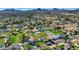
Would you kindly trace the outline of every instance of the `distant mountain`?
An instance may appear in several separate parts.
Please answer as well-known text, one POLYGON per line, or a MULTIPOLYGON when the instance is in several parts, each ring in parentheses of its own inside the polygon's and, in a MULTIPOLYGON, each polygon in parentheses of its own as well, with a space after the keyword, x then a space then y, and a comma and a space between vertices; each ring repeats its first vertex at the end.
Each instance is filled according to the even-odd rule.
POLYGON ((5 10, 2 11, 21 11, 21 10, 9 9, 5 9, 5 10))
POLYGON ((53 8, 52 10, 56 11, 60 10, 58 8, 53 8))
POLYGON ((54 8, 50 8, 52 9, 48 8, 47 9, 45 8, 37 8, 37 9, 22 11, 24 10, 16 10, 16 8, 12 8, 14 9, 8 9, 0 10, 0 16, 6 17, 9 16, 22 16, 35 15, 39 14, 42 15, 58 15, 64 12, 72 13, 76 13, 79 12, 79 9, 72 10, 64 9, 54 8))
POLYGON ((36 8, 38 9, 34 9, 30 11, 47 11, 48 9, 36 8))
POLYGON ((76 11, 79 11, 79 9, 76 9, 76 11))

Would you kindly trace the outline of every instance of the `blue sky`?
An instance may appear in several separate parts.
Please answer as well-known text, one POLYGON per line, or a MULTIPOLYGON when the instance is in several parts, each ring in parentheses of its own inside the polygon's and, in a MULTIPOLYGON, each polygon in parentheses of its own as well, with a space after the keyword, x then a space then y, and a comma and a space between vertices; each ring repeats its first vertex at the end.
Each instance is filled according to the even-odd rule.
MULTIPOLYGON (((29 10, 36 9, 38 8, 0 8, 0 10, 9 9, 21 10, 26 11, 24 10, 29 10)), ((58 9, 62 9, 73 10, 78 8, 60 8, 58 9)), ((52 8, 41 8, 44 9, 54 9, 52 8)))

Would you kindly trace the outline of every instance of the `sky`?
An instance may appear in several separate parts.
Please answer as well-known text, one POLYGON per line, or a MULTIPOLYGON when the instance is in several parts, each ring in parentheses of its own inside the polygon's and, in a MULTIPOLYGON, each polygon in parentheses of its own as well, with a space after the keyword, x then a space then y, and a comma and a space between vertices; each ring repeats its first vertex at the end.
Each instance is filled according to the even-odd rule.
MULTIPOLYGON (((0 10, 9 9, 21 10, 23 11, 36 9, 38 8, 0 8, 0 10)), ((78 8, 57 8, 60 9, 70 10, 74 10, 78 8)), ((52 8, 41 8, 44 9, 54 9, 52 8)))
POLYGON ((10 9, 21 10, 25 11, 26 10, 31 10, 35 8, 0 8, 0 10, 10 9))

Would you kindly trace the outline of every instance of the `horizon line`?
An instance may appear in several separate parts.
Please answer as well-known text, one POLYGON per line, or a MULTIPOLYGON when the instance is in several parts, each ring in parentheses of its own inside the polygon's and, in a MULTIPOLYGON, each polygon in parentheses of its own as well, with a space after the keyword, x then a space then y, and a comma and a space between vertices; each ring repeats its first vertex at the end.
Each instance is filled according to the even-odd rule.
MULTIPOLYGON (((39 9, 37 8, 0 8, 0 10, 11 9, 20 10, 25 11, 30 10, 39 9)), ((79 9, 79 8, 58 8, 56 9, 63 10, 61 9, 68 10, 74 10, 79 9)), ((55 8, 40 8, 41 9, 45 9, 50 10, 55 8)))

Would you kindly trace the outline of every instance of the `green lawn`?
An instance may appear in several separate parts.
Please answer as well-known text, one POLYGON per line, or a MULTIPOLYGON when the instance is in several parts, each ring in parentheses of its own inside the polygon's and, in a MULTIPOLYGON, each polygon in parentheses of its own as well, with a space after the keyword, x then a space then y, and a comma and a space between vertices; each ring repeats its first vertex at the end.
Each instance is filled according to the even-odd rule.
POLYGON ((22 34, 16 34, 18 35, 14 35, 10 36, 10 43, 20 43, 21 42, 22 34))
POLYGON ((60 45, 59 48, 62 48, 60 49, 64 48, 64 45, 60 45))
POLYGON ((28 45, 24 45, 24 49, 32 49, 33 47, 34 46, 28 45))
POLYGON ((5 41, 4 37, 3 39, 2 37, 0 40, 0 47, 2 47, 4 45, 5 41))
POLYGON ((44 43, 46 42, 37 42, 37 45, 41 46, 46 44, 44 43))
POLYGON ((13 43, 17 43, 16 36, 14 35, 13 34, 10 38, 10 42, 13 43))
POLYGON ((41 32, 37 34, 33 33, 32 34, 34 38, 38 40, 39 38, 44 37, 45 39, 49 39, 47 37, 47 33, 43 32, 41 32))
POLYGON ((51 32, 56 35, 61 34, 63 32, 60 30, 52 30, 51 32))

